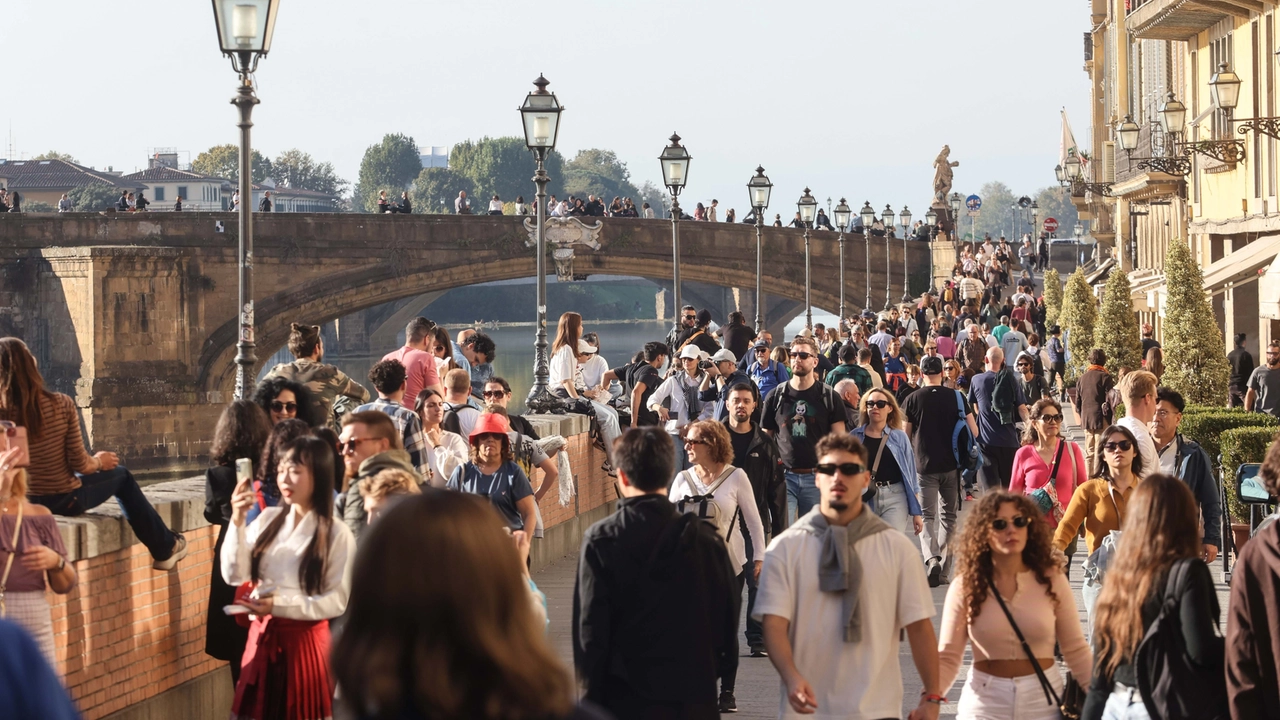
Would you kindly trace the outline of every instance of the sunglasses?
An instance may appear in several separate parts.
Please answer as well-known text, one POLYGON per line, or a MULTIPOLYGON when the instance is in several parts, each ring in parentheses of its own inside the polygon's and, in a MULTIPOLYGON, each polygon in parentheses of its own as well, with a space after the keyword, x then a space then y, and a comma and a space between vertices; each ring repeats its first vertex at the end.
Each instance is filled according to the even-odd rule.
POLYGON ((818 474, 831 476, 835 475, 837 471, 842 474, 848 476, 858 475, 867 469, 863 464, 849 462, 848 463, 832 464, 819 464, 815 466, 815 473, 818 474))
POLYGON ((806 352, 800 351, 796 352, 791 352, 790 355, 793 358, 801 360, 806 360, 817 356, 806 352))
POLYGON ((759 355, 760 354, 768 354, 769 350, 766 348, 755 349, 755 354, 759 355))
POLYGON ((1103 447, 1108 451, 1129 451, 1132 447, 1132 443, 1128 440, 1122 440, 1120 441, 1106 442, 1103 447))
POLYGON ((292 413, 296 411, 297 407, 297 403, 293 402, 289 402, 273 401, 270 406, 272 411, 277 412, 277 413, 286 411, 292 413))
POLYGON ((883 409, 889 406, 891 404, 887 401, 883 400, 869 400, 865 403, 868 408, 872 408, 883 409))
POLYGON ((1027 527, 1031 522, 1030 518, 1023 516, 1014 516, 1011 521, 1003 518, 996 518, 991 521, 991 527, 997 531, 1004 531, 1009 527, 1010 523, 1016 528, 1022 529, 1027 527))
POLYGON ((1061 423, 1064 419, 1063 415, 1057 414, 1058 415, 1042 414, 1038 419, 1044 422, 1049 423, 1061 423))
POLYGON ((487 399, 492 398, 501 398, 508 394, 504 391, 499 390, 497 391, 486 391, 482 393, 482 396, 487 399))
POLYGON ((684 441, 684 445, 688 446, 693 445, 709 445, 708 441, 698 438, 686 438, 684 441))
POLYGON ((339 444, 339 446, 343 454, 346 454, 354 452, 357 446, 361 443, 367 441, 373 440, 376 438, 353 438, 339 444))
POLYGON ((696 320, 696 315, 687 315, 683 316, 684 321, 685 320, 696 320))

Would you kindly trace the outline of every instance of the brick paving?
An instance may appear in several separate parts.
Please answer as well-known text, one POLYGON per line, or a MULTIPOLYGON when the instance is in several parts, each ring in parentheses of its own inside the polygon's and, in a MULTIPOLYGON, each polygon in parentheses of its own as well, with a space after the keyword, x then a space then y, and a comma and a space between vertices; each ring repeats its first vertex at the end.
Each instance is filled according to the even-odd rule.
MULTIPOLYGON (((549 636, 555 649, 566 664, 572 667, 571 611, 576 562, 576 553, 553 563, 534 575, 537 585, 547 594, 550 623, 549 636)), ((777 718, 781 694, 779 679, 769 660, 746 657, 745 640, 740 636, 742 656, 738 675, 736 694, 739 711, 735 717, 747 719, 777 718)), ((903 718, 915 705, 914 701, 922 687, 911 658, 909 645, 904 642, 900 645, 899 656, 904 684, 903 718)), ((1081 565, 1085 552, 1076 552, 1071 571, 1071 584, 1082 624, 1085 618, 1081 596, 1081 565)), ((947 694, 953 701, 943 707, 942 718, 955 718, 957 700, 971 660, 970 652, 966 651, 966 657, 958 681, 947 694)), ((1222 582, 1222 565, 1219 560, 1210 567, 1215 580, 1224 624, 1229 590, 1222 582)), ((1068 418, 1063 434, 1070 439, 1083 443, 1083 432, 1076 423, 1073 410, 1068 406, 1063 409, 1068 418)), ((936 630, 941 618, 941 611, 947 588, 943 586, 930 590, 937 610, 934 620, 936 630)), ((962 507, 961 523, 965 515, 962 507)), ((745 591, 743 601, 745 614, 745 591)))

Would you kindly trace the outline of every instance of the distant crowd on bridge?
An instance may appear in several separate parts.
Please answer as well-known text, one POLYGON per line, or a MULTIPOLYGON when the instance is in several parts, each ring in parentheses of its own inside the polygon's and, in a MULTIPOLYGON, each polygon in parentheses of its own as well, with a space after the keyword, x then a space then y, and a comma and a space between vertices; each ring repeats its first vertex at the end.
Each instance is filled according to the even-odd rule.
MULTIPOLYGON (((492 370, 499 348, 487 334, 465 329, 454 338, 429 318, 416 317, 362 384, 327 362, 319 326, 293 323, 287 345, 295 360, 272 367, 250 398, 230 402, 213 430, 205 517, 220 527, 209 589, 205 652, 230 664, 236 718, 711 718, 736 711, 738 665, 768 658, 781 678, 778 716, 901 717, 904 703, 898 648, 905 639, 924 691, 907 703, 912 718, 932 719, 957 696, 959 718, 1019 718, 1270 717, 1280 713, 1280 657, 1268 650, 1280 606, 1280 525, 1264 525, 1237 555, 1225 636, 1208 563, 1226 549, 1221 482, 1201 438, 1180 434, 1188 402, 1160 382, 1163 349, 1144 327, 1145 364, 1113 378, 1101 347, 1091 350, 1087 370, 1068 388, 1063 328, 1046 324, 1045 299, 1027 269, 1013 280, 1010 246, 990 240, 962 251, 954 277, 915 300, 817 325, 779 343, 735 310, 719 326, 705 308, 681 307, 676 326, 614 368, 600 356, 601 340, 573 311, 559 317, 545 378, 558 409, 587 415, 619 497, 616 512, 584 532, 572 610, 575 683, 544 637, 550 609, 528 570, 530 549, 544 534, 538 502, 550 492, 567 504, 575 491, 565 437, 543 435, 510 405, 517 389, 492 370), (1068 577, 1076 554, 1084 555, 1083 624, 1068 577), (938 633, 931 588, 948 585, 938 633), (1071 417, 1084 429, 1083 448, 1064 432, 1071 417), (955 696, 967 647, 973 661, 955 696)), ((69 593, 78 581, 53 517, 78 515, 114 497, 159 572, 173 571, 186 555, 186 539, 166 526, 118 456, 84 449, 78 412, 68 396, 48 391, 25 342, 0 340, 0 417, 6 421, 0 466, 0 708, 33 707, 31 717, 75 717, 55 672, 47 591, 69 593)), ((1247 410, 1280 419, 1280 343, 1272 342, 1260 367, 1236 353, 1247 410)), ((1263 493, 1280 493, 1279 440, 1258 471, 1263 493)))

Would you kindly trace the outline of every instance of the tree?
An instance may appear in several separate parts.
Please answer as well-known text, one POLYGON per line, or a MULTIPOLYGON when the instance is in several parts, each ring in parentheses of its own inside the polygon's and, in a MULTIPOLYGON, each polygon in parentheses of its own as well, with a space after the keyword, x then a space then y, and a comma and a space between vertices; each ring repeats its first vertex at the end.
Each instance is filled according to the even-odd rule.
POLYGON ((1043 295, 1046 308, 1046 316, 1045 323, 1046 329, 1058 323, 1062 312, 1063 296, 1062 284, 1058 271, 1052 268, 1047 268, 1044 273, 1043 281, 1044 291, 1043 295))
POLYGON ((453 200, 460 191, 467 191, 469 197, 473 196, 472 187, 469 180, 451 169, 435 167, 422 169, 409 191, 414 214, 444 214, 453 212, 453 200))
POLYGON ((1131 286, 1127 273, 1115 267, 1110 272, 1104 291, 1095 337, 1095 344, 1107 353, 1107 369, 1115 376, 1122 367, 1131 370, 1139 369, 1143 358, 1141 341, 1137 320, 1132 307, 1131 286))
MULTIPOLYGON (((230 180, 234 184, 239 183, 239 148, 231 143, 212 147, 200 153, 191 164, 192 171, 206 175, 230 180)), ((251 179, 253 183, 262 183, 273 176, 271 161, 256 150, 251 150, 251 179)))
MULTIPOLYGON (((670 201, 666 190, 656 185, 651 181, 647 180, 638 188, 638 196, 633 197, 637 210, 642 211, 643 203, 648 203, 653 210, 655 217, 660 218, 664 216, 664 203, 670 201)), ((739 220, 748 213, 744 212, 738 215, 739 220)))
POLYGON ((624 163, 618 160, 614 151, 599 149, 588 149, 579 151, 575 158, 564 165, 564 192, 579 197, 584 197, 589 194, 603 199, 606 205, 615 197, 627 197, 636 198, 640 191, 630 182, 628 169, 624 163))
POLYGON ((1090 351, 1095 347, 1094 336, 1098 315, 1095 299, 1082 269, 1078 269, 1067 279, 1062 308, 1059 318, 1059 324, 1065 328, 1068 354, 1067 378, 1069 382, 1073 382, 1087 369, 1090 351))
POLYGON ((362 212, 376 212, 377 198, 380 190, 387 190, 388 194, 398 196, 401 191, 408 189, 423 169, 417 145, 412 137, 401 134, 386 134, 380 143, 367 147, 361 163, 353 205, 356 210, 362 212))
POLYGON ((49 213, 57 211, 55 207, 47 203, 40 201, 22 200, 21 205, 21 210, 26 213, 49 213))
POLYGON ((1049 187, 1040 190, 1034 197, 1039 209, 1039 217, 1041 221, 1051 217, 1058 221, 1059 228, 1055 235, 1062 238, 1073 237, 1074 229, 1079 221, 1078 211, 1071 202, 1069 192, 1057 187, 1049 187))
POLYGON ((1166 299, 1162 350, 1165 369, 1161 383, 1180 392, 1188 402, 1207 405, 1222 405, 1226 396, 1230 368, 1223 351, 1222 332, 1203 289, 1203 273, 1184 241, 1176 239, 1170 243, 1165 263, 1166 299))
POLYGON ((958 235, 962 240, 972 231, 979 241, 985 234, 989 234, 994 238, 1007 234, 1010 229, 1011 206, 1018 200, 1012 189, 1003 183, 997 181, 985 183, 977 193, 982 199, 981 209, 976 219, 971 220, 963 214, 967 211, 962 206, 958 226, 958 235))
MULTIPOLYGON (((450 154, 449 169, 467 179, 476 196, 485 201, 495 194, 508 203, 521 196, 531 202, 535 191, 532 178, 536 170, 536 161, 522 138, 509 136, 497 138, 484 137, 478 141, 467 141, 454 145, 450 154)), ((548 156, 544 165, 552 181, 548 187, 548 193, 557 194, 563 180, 563 156, 553 151, 548 156)))
POLYGON ((326 193, 333 195, 341 195, 347 186, 348 182, 338 177, 330 162, 316 163, 310 154, 297 149, 290 149, 280 153, 271 165, 273 177, 277 185, 326 193))
POLYGON ((68 193, 68 198, 73 204, 74 210, 78 212, 98 212, 115 206, 120 195, 120 189, 116 187, 102 183, 94 183, 73 188, 68 193))
POLYGON ((51 150, 31 158, 35 161, 48 160, 59 160, 70 163, 79 164, 77 160, 72 155, 51 150))

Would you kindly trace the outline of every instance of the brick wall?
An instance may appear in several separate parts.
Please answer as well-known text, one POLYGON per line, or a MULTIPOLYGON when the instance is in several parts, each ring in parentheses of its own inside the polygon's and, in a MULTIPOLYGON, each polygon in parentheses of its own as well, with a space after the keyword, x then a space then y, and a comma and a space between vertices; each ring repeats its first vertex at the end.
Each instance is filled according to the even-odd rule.
MULTIPOLYGON (((170 527, 185 534, 190 552, 174 573, 152 571, 150 554, 138 543, 114 502, 78 518, 58 520, 71 559, 79 575, 79 585, 69 595, 48 594, 52 609, 57 659, 68 688, 86 720, 101 718, 170 691, 180 692, 184 684, 220 669, 226 664, 204 654, 207 599, 217 529, 203 520, 203 477, 153 485, 144 491, 170 527)), ((545 529, 577 527, 576 517, 600 510, 616 498, 613 480, 600 469, 605 457, 584 432, 585 417, 533 418, 540 432, 567 434, 567 452, 575 477, 575 496, 566 507, 561 507, 554 487, 540 503, 545 529)), ((169 715, 186 720, 208 717, 224 717, 229 708, 210 708, 193 692, 184 712, 169 715)), ((175 702, 172 692, 165 701, 175 702)))

